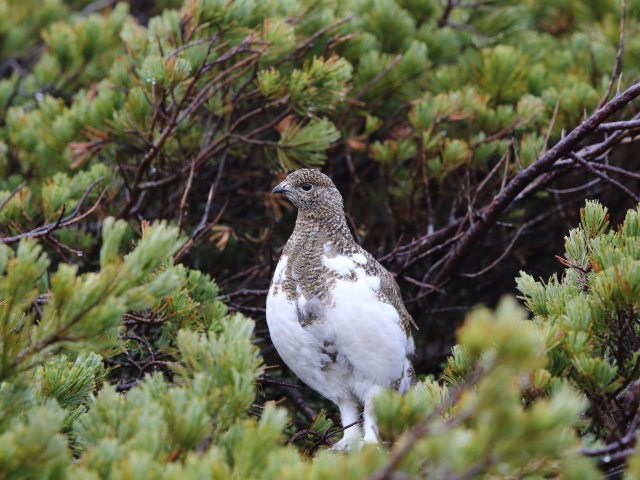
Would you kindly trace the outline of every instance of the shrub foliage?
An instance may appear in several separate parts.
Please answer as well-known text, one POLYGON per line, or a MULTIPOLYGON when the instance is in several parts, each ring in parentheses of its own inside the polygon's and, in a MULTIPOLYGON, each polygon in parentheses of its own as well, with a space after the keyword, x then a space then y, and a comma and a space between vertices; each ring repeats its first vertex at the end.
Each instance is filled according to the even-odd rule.
POLYGON ((640 418, 638 314, 640 294, 640 218, 637 169, 630 151, 639 122, 629 104, 640 92, 631 81, 640 72, 637 0, 464 2, 427 0, 290 0, 117 2, 0 0, 0 478, 102 479, 183 478, 502 478, 596 478, 601 472, 640 476, 640 455, 633 452, 640 418), (422 382, 404 397, 386 391, 375 404, 385 446, 364 446, 342 456, 325 448, 340 434, 318 400, 308 400, 272 370, 273 355, 262 324, 263 298, 277 250, 289 233, 274 220, 292 218, 288 205, 267 194, 281 173, 301 166, 326 168, 341 189, 355 237, 397 273, 410 309, 421 325, 416 363, 422 382), (513 276, 521 267, 516 286, 531 317, 512 299, 502 299, 495 310, 474 309, 454 336, 462 317, 449 314, 513 291, 513 276), (580 224, 565 237, 564 271, 543 281, 557 266, 554 247, 581 204, 580 224), (285 397, 283 406, 267 401, 285 397))

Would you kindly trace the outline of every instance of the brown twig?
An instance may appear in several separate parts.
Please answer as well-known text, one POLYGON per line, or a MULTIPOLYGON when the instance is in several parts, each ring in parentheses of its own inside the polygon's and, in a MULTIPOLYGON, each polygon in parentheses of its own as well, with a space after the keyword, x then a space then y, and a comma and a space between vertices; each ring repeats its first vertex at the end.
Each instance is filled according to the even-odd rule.
POLYGON ((84 254, 84 252, 80 250, 75 249, 61 242, 52 235, 46 235, 44 238, 49 241, 54 245, 59 248, 75 255, 81 258, 84 254))
POLYGON ((298 385, 286 382, 278 377, 265 373, 264 373, 256 380, 261 383, 273 384, 287 387, 293 389, 298 389, 299 387, 298 385))
POLYGON ((440 293, 444 294, 443 290, 434 285, 419 281, 411 277, 405 275, 401 278, 404 280, 423 289, 428 289, 430 290, 437 291, 440 293))
POLYGON ((621 183, 602 172, 594 168, 591 164, 575 153, 570 153, 569 156, 574 160, 580 164, 591 173, 597 176, 606 182, 618 188, 623 191, 629 196, 637 203, 640 202, 640 196, 637 195, 621 183))
POLYGON ((454 7, 457 6, 458 1, 454 0, 447 0, 447 2, 443 10, 441 17, 438 21, 438 27, 442 28, 443 27, 447 25, 449 17, 454 7))
POLYGON ((317 39, 323 35, 345 23, 346 23, 355 17, 355 15, 351 15, 347 17, 339 20, 319 30, 306 39, 298 45, 288 54, 274 63, 272 67, 276 67, 281 64, 291 60, 297 56, 301 52, 305 50, 317 39))
POLYGON ((612 89, 613 85, 621 70, 622 57, 625 43, 625 28, 626 6, 626 0, 620 0, 620 6, 621 10, 620 19, 620 26, 618 47, 610 79, 605 93, 597 105, 596 110, 602 107, 608 99, 612 89))
POLYGON ((191 161, 191 166, 189 176, 179 206, 179 212, 178 225, 179 231, 182 231, 182 227, 184 218, 185 208, 186 208, 188 195, 191 189, 195 168, 195 163, 191 161))
MULTIPOLYGON (((208 42, 211 43, 215 42, 219 38, 217 33, 209 37, 196 40, 180 46, 173 50, 167 57, 167 60, 175 56, 179 53, 189 48, 196 46, 201 45, 208 42)), ((217 48, 221 48, 227 45, 228 42, 225 42, 217 46, 217 48)))
POLYGON ((215 182, 210 188, 204 212, 200 222, 190 237, 175 255, 173 260, 177 262, 186 254, 199 239, 204 232, 219 221, 227 207, 229 200, 228 198, 214 219, 210 223, 208 220, 211 204, 215 190, 215 182))
POLYGON ((157 318, 156 317, 152 318, 148 318, 133 314, 129 313, 123 314, 124 325, 147 324, 160 324, 165 322, 166 318, 161 317, 157 318))
POLYGON ((229 293, 226 295, 229 299, 235 296, 263 296, 268 293, 268 289, 240 289, 229 293))
MULTIPOLYGON (((201 77, 204 72, 207 65, 206 60, 213 46, 213 40, 208 45, 207 53, 203 58, 198 68, 185 91, 184 95, 174 108, 172 114, 157 140, 150 145, 138 167, 131 189, 132 193, 139 189, 139 185, 153 159, 157 156, 165 142, 194 106, 199 97, 204 92, 200 91, 194 100, 186 107, 184 112, 180 115, 181 111, 188 99, 191 91, 194 89, 197 82, 201 77)), ((121 218, 129 214, 135 200, 132 194, 118 213, 118 217, 121 218)), ((218 58, 226 57, 227 52, 218 58)), ((160 111, 157 107, 154 111, 160 111)))
POLYGON ((483 189, 486 185, 492 176, 495 174, 502 164, 507 158, 509 153, 509 149, 507 148, 504 153, 500 159, 492 168, 489 172, 476 188, 474 194, 473 200, 471 202, 471 207, 475 204, 478 195, 483 189))
POLYGON ((640 120, 630 120, 628 121, 623 121, 604 123, 597 127, 596 131, 601 132, 636 129, 640 128, 640 120))
MULTIPOLYGON (((287 443, 290 444, 308 435, 314 436, 320 440, 321 444, 326 441, 325 435, 322 434, 311 429, 304 429, 298 431, 287 440, 287 443)), ((328 445, 330 447, 333 445, 329 442, 328 445)))
POLYGON ((24 185, 23 184, 19 184, 18 186, 14 188, 10 194, 0 203, 0 211, 4 208, 13 197, 22 189, 24 185))
POLYGON ((601 179, 597 178, 576 187, 560 189, 552 188, 546 188, 545 191, 555 194, 571 194, 585 190, 599 183, 601 179))
POLYGON ((469 273, 462 272, 461 275, 468 278, 475 278, 482 275, 486 273, 492 269, 498 264, 508 255, 512 248, 515 244, 520 235, 528 225, 524 223, 518 230, 508 245, 505 249, 503 253, 487 266, 477 272, 469 273))
POLYGON ((328 431, 325 435, 325 439, 329 439, 334 436, 345 431, 350 428, 363 423, 364 419, 359 419, 345 426, 340 427, 336 429, 328 431))
POLYGON ((625 176, 629 178, 640 180, 640 173, 632 172, 623 168, 607 164, 591 163, 592 167, 599 170, 605 170, 609 171, 625 176))
POLYGON ((82 196, 74 209, 69 216, 63 217, 65 210, 64 205, 61 213, 56 221, 36 228, 27 232, 12 236, 0 238, 0 242, 5 244, 14 243, 23 238, 37 238, 49 235, 56 230, 64 228, 76 223, 82 220, 92 213, 97 207, 103 198, 105 191, 101 193, 97 201, 86 212, 79 214, 83 204, 91 191, 97 184, 103 180, 102 176, 89 185, 85 190, 82 196))
MULTIPOLYGON (((515 201, 519 201, 531 194, 543 188, 547 185, 560 174, 568 171, 568 167, 573 167, 576 163, 570 159, 564 159, 556 162, 552 167, 552 171, 543 174, 529 185, 516 196, 515 201)), ((625 137, 625 131, 616 131, 602 141, 587 146, 576 152, 587 160, 596 159, 606 154, 615 145, 621 142, 625 137)), ((640 114, 636 114, 632 119, 638 119, 640 114)))
POLYGON ((473 143, 470 147, 473 150, 477 148, 478 146, 492 142, 501 138, 511 133, 523 123, 523 119, 518 118, 509 125, 495 133, 483 139, 473 143))

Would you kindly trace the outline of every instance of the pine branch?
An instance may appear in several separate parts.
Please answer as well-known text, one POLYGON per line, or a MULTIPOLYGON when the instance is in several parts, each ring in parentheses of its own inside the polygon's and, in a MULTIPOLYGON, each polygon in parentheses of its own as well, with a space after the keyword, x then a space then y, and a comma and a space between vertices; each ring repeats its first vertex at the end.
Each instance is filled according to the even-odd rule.
POLYGON ((105 178, 100 177, 89 185, 85 190, 82 196, 74 209, 69 216, 64 217, 65 209, 64 204, 60 214, 56 221, 36 228, 27 232, 12 236, 0 238, 0 243, 8 244, 17 242, 23 238, 37 238, 47 236, 55 231, 77 223, 93 213, 100 203, 106 191, 102 192, 97 200, 88 210, 81 214, 79 214, 82 207, 88 196, 93 188, 105 178))

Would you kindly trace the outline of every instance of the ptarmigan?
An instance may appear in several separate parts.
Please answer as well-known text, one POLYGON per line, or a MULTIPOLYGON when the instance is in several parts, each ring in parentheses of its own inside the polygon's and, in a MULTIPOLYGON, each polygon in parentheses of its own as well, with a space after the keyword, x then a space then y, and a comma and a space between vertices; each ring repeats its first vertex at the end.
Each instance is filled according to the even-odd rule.
MULTIPOLYGON (((364 407, 364 442, 378 442, 378 430, 372 414, 372 399, 382 388, 391 388, 403 393, 415 382, 415 373, 408 357, 414 352, 414 343, 410 330, 415 323, 403 304, 398 286, 392 275, 353 239, 346 223, 342 197, 330 178, 315 169, 300 169, 289 174, 287 178, 273 189, 273 193, 281 193, 298 208, 296 224, 276 267, 267 298, 266 317, 272 341, 283 361, 301 380, 337 405, 339 409, 343 427, 356 422, 360 416, 360 406, 364 407)), ((345 430, 343 439, 335 445, 334 449, 345 449, 362 437, 357 425, 345 430)))

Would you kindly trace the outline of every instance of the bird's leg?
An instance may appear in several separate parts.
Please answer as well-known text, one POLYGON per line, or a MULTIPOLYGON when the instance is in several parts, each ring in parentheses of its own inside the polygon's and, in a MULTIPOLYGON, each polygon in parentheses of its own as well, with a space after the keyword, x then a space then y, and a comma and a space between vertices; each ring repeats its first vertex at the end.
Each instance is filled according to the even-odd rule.
POLYGON ((369 391, 365 399, 364 406, 364 443, 379 443, 378 430, 373 413, 373 399, 382 389, 378 386, 373 386, 369 391))
POLYGON ((351 425, 359 420, 358 404, 352 399, 342 400, 338 405, 340 412, 342 426, 345 427, 352 425, 344 430, 343 438, 333 446, 333 450, 345 450, 350 448, 356 442, 360 441, 361 437, 360 424, 351 425))

